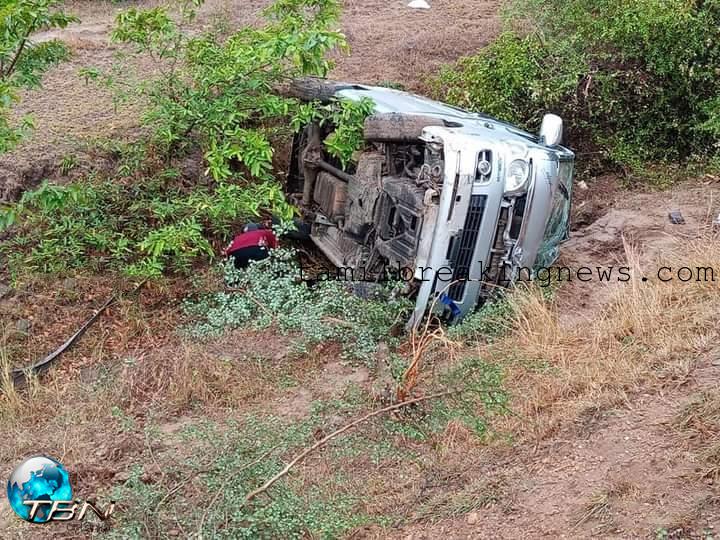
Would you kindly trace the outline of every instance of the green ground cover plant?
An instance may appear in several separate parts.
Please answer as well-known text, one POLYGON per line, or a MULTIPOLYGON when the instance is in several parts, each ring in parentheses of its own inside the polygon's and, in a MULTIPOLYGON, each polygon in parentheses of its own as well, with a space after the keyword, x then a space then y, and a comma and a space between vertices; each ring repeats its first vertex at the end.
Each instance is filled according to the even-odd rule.
POLYGON ((358 495, 343 487, 342 478, 330 478, 311 487, 305 487, 293 476, 273 487, 271 497, 244 505, 239 505, 248 492, 283 467, 282 455, 301 447, 310 437, 316 419, 290 424, 272 416, 260 417, 250 416, 226 426, 208 423, 190 426, 182 435, 185 442, 200 452, 177 466, 182 475, 175 479, 179 482, 191 480, 187 493, 207 494, 195 500, 200 504, 194 505, 191 497, 166 497, 168 486, 144 483, 142 467, 135 467, 125 484, 115 489, 113 495, 126 509, 119 524, 109 532, 109 538, 126 538, 160 534, 174 527, 168 509, 183 514, 182 521, 187 533, 214 538, 305 538, 308 534, 318 538, 337 538, 355 527, 378 521, 379 517, 372 517, 358 510, 358 495), (163 512, 155 512, 162 504, 163 512))
POLYGON ((187 331, 194 337, 212 337, 228 329, 246 327, 264 328, 275 324, 282 332, 298 334, 296 345, 299 352, 326 341, 335 341, 342 344, 345 358, 362 359, 370 363, 379 342, 384 341, 391 345, 397 344, 398 338, 393 338, 393 327, 402 326, 412 304, 395 290, 393 284, 389 284, 366 299, 354 294, 347 283, 339 280, 321 280, 311 288, 301 280, 297 252, 291 249, 276 249, 270 258, 250 265, 247 269, 238 270, 230 263, 223 265, 224 280, 228 290, 212 294, 187 303, 186 312, 191 321, 187 331))

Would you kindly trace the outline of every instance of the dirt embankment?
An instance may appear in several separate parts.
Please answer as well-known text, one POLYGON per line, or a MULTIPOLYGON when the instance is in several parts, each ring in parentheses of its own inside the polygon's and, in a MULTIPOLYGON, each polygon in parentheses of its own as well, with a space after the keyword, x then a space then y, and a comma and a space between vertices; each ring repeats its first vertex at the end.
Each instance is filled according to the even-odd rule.
MULTIPOLYGON (((700 392, 717 392, 720 352, 699 328, 694 352, 675 359, 683 369, 665 382, 620 384, 611 401, 586 403, 580 414, 567 416, 555 431, 544 427, 534 444, 507 444, 498 448, 482 447, 476 439, 464 446, 461 437, 433 442, 433 446, 407 443, 422 456, 417 462, 374 470, 377 499, 366 506, 391 511, 402 504, 438 509, 438 514, 406 515, 401 525, 356 530, 352 537, 420 539, 449 538, 705 538, 720 526, 720 492, 698 449, 712 440, 714 431, 690 441, 675 428, 677 418, 700 392)), ((180 408, 204 400, 214 404, 204 417, 219 418, 266 410, 293 420, 307 416, 315 399, 339 394, 349 382, 369 392, 373 376, 364 369, 353 370, 332 360, 338 352, 322 348, 300 361, 289 361, 279 335, 264 332, 227 337, 222 343, 183 350, 175 334, 177 302, 168 307, 165 292, 153 290, 138 303, 126 298, 87 334, 55 377, 49 376, 33 403, 36 408, 45 400, 67 409, 56 419, 63 432, 29 432, 26 424, 14 426, 0 447, 4 474, 24 456, 42 449, 61 458, 77 474, 78 485, 89 492, 113 488, 126 479, 130 467, 140 464, 157 473, 153 460, 193 451, 176 438, 178 427, 198 420, 190 415, 165 419, 160 442, 152 441, 135 417, 109 417, 107 403, 86 402, 75 410, 71 386, 79 381, 79 399, 88 399, 87 384, 102 385, 104 379, 126 381, 129 388, 117 389, 125 411, 164 405, 170 392, 180 408), (119 374, 105 369, 110 358, 119 374), (139 374, 122 377, 139 365, 139 374), (197 368, 202 367, 218 371, 208 374, 197 368)), ((65 156, 80 156, 73 176, 97 166, 91 143, 101 137, 132 137, 139 125, 134 107, 115 110, 111 93, 86 84, 76 73, 80 67, 112 65, 115 50, 107 37, 117 6, 111 2, 72 2, 84 22, 61 33, 74 50, 73 59, 48 73, 44 89, 26 93, 17 114, 34 113, 38 128, 34 136, 16 151, 0 158, 0 198, 11 198, 45 178, 55 176, 65 156)), ((408 10, 406 1, 346 0, 342 25, 352 48, 352 56, 337 58, 336 77, 364 82, 394 82, 422 91, 425 77, 443 63, 479 48, 498 31, 497 1, 432 0, 429 12, 408 10)), ((579 225, 563 251, 562 263, 573 266, 602 266, 625 263, 627 243, 636 246, 641 260, 647 261, 684 242, 688 245, 706 235, 720 195, 718 185, 691 183, 662 194, 620 191, 610 178, 588 183, 587 193, 578 195, 579 225), (669 225, 666 213, 678 208, 686 218, 686 225, 669 225)), ((34 316, 28 339, 17 354, 37 357, 61 342, 67 321, 78 322, 109 292, 87 278, 68 283, 37 283, 29 297, 12 296, 3 300, 3 313, 14 320, 34 316)), ((559 288, 556 308, 562 329, 586 323, 611 302, 618 287, 575 282, 559 288)), ((212 0, 204 8, 198 24, 210 24, 219 17, 236 25, 254 23, 266 1, 212 0)), ((7 537, 15 536, 22 524, 2 505, 0 528, 7 537)), ((570 404, 580 391, 568 382, 562 392, 570 404)), ((556 367, 540 363, 537 368, 558 379, 556 367)), ((667 309, 682 309, 679 299, 668 299, 667 309)), ((666 366, 650 366, 660 373, 666 366)))

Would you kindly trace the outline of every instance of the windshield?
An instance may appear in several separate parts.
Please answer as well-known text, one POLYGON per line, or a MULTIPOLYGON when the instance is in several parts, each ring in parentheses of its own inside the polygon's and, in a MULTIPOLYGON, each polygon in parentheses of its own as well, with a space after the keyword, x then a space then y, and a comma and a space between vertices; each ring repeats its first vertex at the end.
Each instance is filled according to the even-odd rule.
POLYGON ((553 198, 553 204, 550 216, 548 220, 542 244, 538 253, 536 264, 537 268, 548 267, 558 259, 560 244, 568 238, 570 210, 572 193, 572 183, 573 161, 561 161, 559 168, 558 189, 556 189, 553 198))

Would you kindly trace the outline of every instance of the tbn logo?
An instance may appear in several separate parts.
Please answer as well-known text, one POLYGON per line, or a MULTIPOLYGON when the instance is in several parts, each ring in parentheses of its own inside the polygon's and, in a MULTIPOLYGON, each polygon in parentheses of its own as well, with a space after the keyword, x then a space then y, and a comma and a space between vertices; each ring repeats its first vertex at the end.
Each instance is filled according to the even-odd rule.
POLYGON ((83 502, 78 500, 74 501, 44 500, 35 500, 33 501, 23 501, 23 504, 31 507, 29 514, 29 519, 33 522, 38 514, 38 510, 46 505, 51 505, 50 509, 45 515, 45 522, 56 521, 69 521, 75 519, 80 521, 85 518, 88 508, 103 521, 109 518, 115 510, 115 503, 111 502, 103 512, 94 502, 87 501, 83 502), (79 514, 76 510, 82 505, 79 514))
POLYGON ((33 523, 44 523, 59 521, 83 520, 88 515, 93 513, 102 521, 107 520, 115 511, 115 503, 111 502, 103 508, 93 500, 83 502, 74 498, 69 473, 59 461, 45 456, 34 456, 22 462, 11 474, 7 484, 7 494, 11 507, 20 518, 33 523))

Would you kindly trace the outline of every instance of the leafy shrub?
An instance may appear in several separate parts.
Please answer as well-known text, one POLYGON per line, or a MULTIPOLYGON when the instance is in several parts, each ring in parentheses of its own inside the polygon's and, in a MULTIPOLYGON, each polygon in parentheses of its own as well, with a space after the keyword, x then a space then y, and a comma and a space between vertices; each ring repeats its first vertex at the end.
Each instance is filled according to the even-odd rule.
POLYGON ((478 54, 445 68, 434 83, 437 96, 463 107, 486 112, 536 131, 542 112, 551 111, 561 114, 567 123, 570 146, 589 151, 601 150, 609 162, 636 169, 649 161, 684 161, 694 156, 708 158, 717 153, 720 110, 720 1, 688 2, 681 0, 640 0, 636 2, 606 0, 590 3, 580 0, 517 0, 508 14, 520 23, 524 32, 509 30, 478 54))
POLYGON ((273 179, 271 137, 300 127, 309 118, 331 123, 338 129, 326 143, 337 158, 348 161, 361 142, 361 123, 373 107, 371 103, 335 103, 322 107, 282 96, 276 88, 287 79, 306 74, 324 75, 330 66, 324 55, 335 46, 345 46, 342 34, 326 29, 334 22, 338 12, 337 0, 278 0, 265 10, 266 26, 244 28, 228 36, 210 31, 199 34, 186 30, 204 0, 181 0, 149 9, 131 8, 118 13, 113 39, 133 46, 136 54, 148 55, 158 63, 158 78, 139 82, 121 68, 107 74, 91 67, 82 71, 87 78, 97 80, 129 96, 142 97, 150 105, 144 118, 153 133, 149 144, 138 142, 123 147, 110 143, 107 149, 118 156, 115 178, 109 183, 89 178, 64 187, 45 185, 35 193, 29 193, 15 206, 0 210, 0 231, 19 222, 22 230, 1 248, 9 254, 15 273, 24 268, 54 273, 91 264, 96 268, 120 269, 133 276, 156 277, 167 271, 186 271, 199 257, 212 255, 211 241, 224 241, 238 221, 269 211, 288 220, 295 211, 285 202, 280 184, 273 179), (185 181, 173 166, 173 159, 200 146, 211 179, 185 181))
POLYGON ((534 55, 536 44, 532 38, 521 38, 510 32, 505 32, 476 56, 462 58, 453 66, 446 66, 441 72, 436 91, 442 93, 444 99, 472 110, 478 110, 514 123, 529 123, 528 113, 532 113, 537 104, 537 96, 532 84, 540 75, 541 68, 534 55))
POLYGON ((259 216, 263 207, 288 218, 291 212, 278 185, 272 182, 226 184, 214 189, 201 185, 185 187, 175 171, 165 170, 158 174, 127 182, 103 182, 86 179, 60 186, 45 183, 37 190, 25 193, 19 202, 8 210, 0 213, 0 220, 6 225, 19 224, 13 235, 0 246, 0 252, 8 257, 10 270, 16 275, 27 270, 62 274, 73 269, 87 266, 96 270, 113 270, 139 277, 157 277, 166 272, 180 272, 188 270, 193 262, 202 257, 212 256, 213 250, 207 237, 225 241, 236 221, 259 216))
POLYGON ((118 70, 108 75, 92 69, 85 70, 86 77, 100 80, 116 88, 135 88, 135 94, 148 100, 150 105, 144 120, 153 127, 156 150, 173 155, 198 143, 203 151, 209 172, 216 181, 231 181, 243 170, 250 177, 271 180, 273 150, 270 137, 285 130, 301 105, 298 100, 281 95, 278 89, 286 80, 305 75, 326 75, 331 65, 324 55, 333 48, 346 46, 342 34, 328 28, 335 22, 339 12, 337 0, 277 0, 264 10, 265 25, 261 27, 245 27, 229 35, 211 31, 198 34, 187 31, 186 26, 193 21, 204 0, 179 0, 170 4, 147 9, 129 8, 117 16, 113 39, 133 46, 138 54, 148 55, 157 62, 161 76, 149 84, 118 70))
POLYGON ((251 264, 247 269, 237 270, 230 262, 224 266, 225 282, 232 291, 216 293, 186 306, 186 312, 193 320, 188 330, 193 336, 204 337, 216 335, 226 329, 250 326, 260 328, 275 324, 285 333, 296 333, 301 336, 301 349, 332 339, 342 344, 346 358, 370 359, 380 341, 391 340, 391 327, 402 320, 402 315, 412 307, 408 299, 395 297, 391 286, 367 301, 353 294, 341 280, 320 280, 312 289, 302 282, 294 250, 277 249, 269 259, 251 264))

